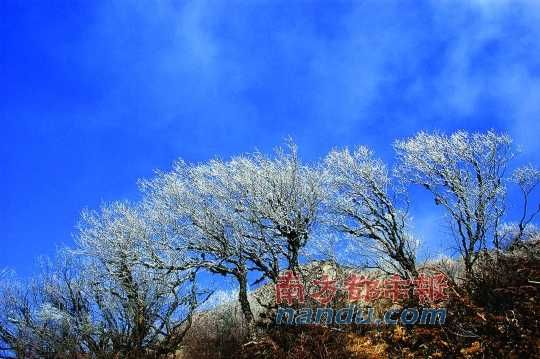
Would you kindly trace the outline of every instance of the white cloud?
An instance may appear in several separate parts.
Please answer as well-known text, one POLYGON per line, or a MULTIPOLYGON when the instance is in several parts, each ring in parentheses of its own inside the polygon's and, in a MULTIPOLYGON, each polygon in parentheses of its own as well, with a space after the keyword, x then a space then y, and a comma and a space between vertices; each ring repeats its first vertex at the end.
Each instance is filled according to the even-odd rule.
MULTIPOLYGON (((135 79, 145 86, 145 92, 160 114, 151 121, 158 128, 172 128, 169 141, 174 142, 178 131, 190 130, 196 137, 204 138, 210 129, 219 141, 226 141, 231 131, 230 121, 234 121, 235 136, 244 137, 265 129, 266 124, 276 120, 302 123, 292 135, 313 138, 324 132, 327 136, 346 142, 390 141, 395 137, 432 126, 435 118, 444 129, 487 126, 486 119, 478 116, 486 102, 493 101, 505 112, 493 117, 493 127, 507 128, 524 145, 538 147, 527 129, 537 129, 539 76, 540 66, 533 54, 540 52, 540 1, 463 1, 434 1, 419 10, 405 7, 398 2, 365 1, 356 3, 349 11, 337 12, 326 30, 318 27, 317 19, 309 16, 287 17, 283 22, 271 6, 257 6, 242 2, 226 6, 220 3, 204 1, 187 3, 178 8, 167 2, 138 9, 137 15, 146 19, 142 23, 157 27, 159 34, 169 39, 145 64, 144 78, 135 79), (279 100, 270 99, 256 103, 254 97, 273 95, 279 100), (272 118, 289 115, 290 108, 297 118, 272 118), (184 123, 174 130, 178 122, 184 123)), ((107 25, 124 22, 127 15, 113 17, 106 8, 107 25)), ((121 85, 117 91, 126 91, 121 85)))

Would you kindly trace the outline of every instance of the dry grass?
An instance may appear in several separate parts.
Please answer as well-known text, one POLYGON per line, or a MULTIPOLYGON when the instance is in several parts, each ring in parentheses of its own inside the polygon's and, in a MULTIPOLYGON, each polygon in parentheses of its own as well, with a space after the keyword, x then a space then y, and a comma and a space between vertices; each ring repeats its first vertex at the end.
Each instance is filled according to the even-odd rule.
MULTIPOLYGON (((504 253, 498 253, 496 259, 486 258, 478 265, 479 275, 474 295, 469 297, 458 285, 451 292, 451 296, 446 305, 448 312, 446 324, 441 326, 342 326, 336 327, 315 325, 307 326, 274 327, 270 319, 260 326, 257 340, 248 340, 242 331, 242 322, 237 320, 229 321, 209 313, 208 320, 200 322, 187 339, 183 358, 273 358, 284 359, 321 358, 357 358, 364 359, 387 358, 518 358, 540 357, 540 329, 538 319, 540 315, 539 286, 531 282, 540 280, 540 241, 533 241, 504 253)), ((381 301, 374 304, 378 317, 389 307, 390 303, 381 301)), ((343 304, 338 300, 334 305, 338 307, 343 304)), ((270 313, 267 318, 274 318, 270 313)))

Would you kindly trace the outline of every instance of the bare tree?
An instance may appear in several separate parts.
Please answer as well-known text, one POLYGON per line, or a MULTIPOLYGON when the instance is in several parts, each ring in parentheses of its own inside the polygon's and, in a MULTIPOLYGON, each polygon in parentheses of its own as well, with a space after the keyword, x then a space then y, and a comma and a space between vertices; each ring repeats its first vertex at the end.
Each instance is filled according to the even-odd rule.
POLYGON ((394 143, 400 163, 397 171, 404 182, 420 185, 432 193, 436 204, 444 207, 449 215, 451 225, 458 240, 458 247, 463 258, 467 275, 472 275, 474 264, 482 248, 486 248, 489 235, 496 232, 496 227, 504 211, 503 203, 505 195, 503 177, 508 162, 512 157, 510 136, 489 131, 485 133, 470 133, 459 131, 449 136, 437 133, 431 134, 422 132, 411 138, 394 143))
POLYGON ((258 154, 236 157, 227 162, 215 160, 199 165, 191 165, 178 161, 171 172, 159 173, 153 180, 141 182, 146 195, 146 204, 153 217, 159 220, 169 234, 169 241, 162 242, 153 259, 157 266, 174 269, 174 252, 178 249, 187 250, 191 253, 193 266, 203 267, 214 273, 233 276, 239 283, 239 300, 246 322, 251 325, 253 317, 247 294, 247 276, 250 269, 263 273, 261 279, 277 280, 283 260, 292 270, 298 270, 300 250, 304 247, 316 218, 321 196, 320 178, 314 170, 300 164, 295 147, 291 145, 289 153, 279 149, 274 159, 258 154))
POLYGON ((150 268, 144 264, 148 261, 146 250, 146 243, 154 239, 156 234, 141 212, 140 208, 123 203, 114 203, 102 207, 100 212, 84 211, 77 236, 78 249, 76 254, 83 256, 84 271, 86 290, 92 301, 98 327, 105 331, 108 345, 107 350, 125 357, 158 356, 173 353, 177 350, 191 323, 193 313, 198 304, 195 283, 195 271, 191 269, 170 271, 163 269, 150 268))
POLYGON ((532 213, 529 213, 530 208, 531 194, 540 182, 540 170, 532 165, 526 165, 515 170, 511 176, 511 180, 518 185, 523 199, 523 206, 520 218, 517 227, 518 230, 513 241, 519 241, 523 239, 526 231, 537 214, 540 213, 540 203, 536 203, 536 209, 533 205, 532 213))
POLYGON ((261 248, 265 250, 266 254, 259 252, 251 253, 249 257, 258 269, 270 279, 275 281, 280 259, 285 259, 287 268, 293 271, 299 271, 300 254, 314 230, 320 215, 321 204, 324 195, 322 183, 322 173, 319 169, 302 164, 298 156, 297 147, 290 141, 287 150, 281 148, 277 149, 274 157, 265 156, 259 153, 250 156, 234 158, 231 162, 232 171, 237 174, 240 185, 243 190, 243 198, 237 209, 243 219, 244 233, 254 241, 255 247, 249 248, 261 248))
POLYGON ((407 203, 403 195, 394 190, 394 185, 385 165, 381 160, 376 159, 368 148, 360 146, 352 154, 348 149, 342 150, 333 150, 325 159, 326 178, 329 194, 326 203, 327 212, 326 217, 330 225, 339 231, 361 240, 361 246, 375 250, 376 266, 382 269, 388 269, 399 274, 405 278, 411 278, 417 275, 415 256, 416 245, 408 231, 407 203), (396 207, 399 196, 405 205, 403 209, 396 207))
POLYGON ((51 357, 51 350, 48 348, 39 335, 45 326, 38 316, 38 307, 39 293, 36 292, 33 283, 24 283, 17 281, 13 274, 9 275, 5 274, 1 281, 0 296, 0 341, 2 358, 6 358, 25 357, 31 355, 41 355, 45 357, 51 357))
POLYGON ((0 311, 6 316, 0 319, 0 336, 8 345, 9 350, 18 357, 32 357, 65 358, 77 357, 80 353, 96 352, 93 346, 97 337, 93 331, 94 327, 91 321, 91 306, 84 292, 84 285, 79 273, 79 269, 72 257, 62 250, 57 257, 57 262, 45 259, 42 262, 40 275, 27 282, 20 282, 13 277, 4 283, 1 293, 0 311))
POLYGON ((228 179, 228 164, 218 161, 213 161, 207 164, 190 165, 178 160, 171 172, 158 174, 153 180, 142 182, 142 187, 146 194, 146 209, 167 235, 167 240, 161 240, 151 250, 153 267, 176 270, 178 263, 177 253, 190 252, 189 266, 206 269, 213 273, 235 278, 239 286, 238 298, 246 324, 251 328, 255 320, 248 300, 247 259, 245 252, 247 241, 242 235, 239 229, 239 217, 235 209, 235 204, 238 199, 238 187, 228 179))

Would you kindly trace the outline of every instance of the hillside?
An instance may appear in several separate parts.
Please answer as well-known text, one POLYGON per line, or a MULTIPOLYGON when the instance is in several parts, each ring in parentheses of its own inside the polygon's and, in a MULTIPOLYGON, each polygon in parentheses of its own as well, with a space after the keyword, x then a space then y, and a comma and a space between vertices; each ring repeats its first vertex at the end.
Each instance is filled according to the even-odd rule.
MULTIPOLYGON (((443 358, 451 357, 468 358, 517 358, 540 356, 540 327, 538 321, 540 310, 539 296, 540 262, 540 239, 534 239, 504 251, 488 253, 478 264, 478 269, 482 271, 481 281, 477 282, 474 296, 468 296, 463 289, 464 282, 460 278, 459 265, 454 262, 452 266, 447 263, 431 263, 423 268, 424 271, 446 270, 452 281, 449 300, 444 303, 448 311, 446 323, 442 325, 385 326, 365 325, 334 326, 330 325, 294 326, 277 326, 273 324, 275 310, 264 310, 255 299, 268 298, 273 295, 273 289, 266 285, 249 295, 258 316, 258 328, 256 338, 248 338, 239 308, 234 299, 212 310, 200 314, 193 326, 182 353, 184 358, 224 358, 233 357, 256 358, 443 358)), ((351 271, 334 267, 328 263, 313 263, 303 268, 307 276, 338 271, 351 271)), ((389 303, 377 303, 382 307, 389 303)))

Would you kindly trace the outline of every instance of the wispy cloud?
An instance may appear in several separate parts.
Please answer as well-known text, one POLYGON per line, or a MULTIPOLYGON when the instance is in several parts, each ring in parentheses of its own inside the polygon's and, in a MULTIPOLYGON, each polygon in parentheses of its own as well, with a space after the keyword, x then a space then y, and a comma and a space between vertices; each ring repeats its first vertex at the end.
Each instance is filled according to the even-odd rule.
POLYGON ((539 63, 531 54, 540 51, 539 3, 532 1, 478 1, 432 1, 412 7, 396 2, 365 1, 326 7, 315 4, 254 3, 234 2, 227 5, 210 1, 188 2, 180 5, 170 2, 144 3, 134 7, 123 7, 107 4, 101 7, 86 42, 86 56, 101 50, 104 62, 91 60, 87 70, 93 73, 101 68, 111 71, 112 82, 105 95, 106 109, 121 118, 133 112, 121 99, 128 101, 140 112, 139 126, 149 126, 163 133, 167 141, 175 142, 180 134, 188 132, 202 144, 208 131, 213 133, 216 146, 226 147, 230 141, 247 141, 246 147, 259 145, 250 139, 257 133, 275 134, 267 145, 291 134, 308 147, 314 146, 309 139, 323 132, 334 142, 364 141, 371 144, 388 143, 394 137, 434 126, 451 129, 462 127, 477 129, 488 127, 508 129, 527 146, 536 146, 523 132, 523 128, 536 125, 535 115, 538 111, 539 63))
MULTIPOLYGON (((57 236, 69 235, 68 225, 80 207, 135 192, 135 178, 149 174, 154 167, 166 167, 176 156, 195 161, 217 156, 225 157, 258 148, 268 152, 289 134, 298 142, 302 156, 312 160, 322 156, 333 146, 368 144, 387 160, 392 160, 391 141, 424 130, 489 129, 508 130, 523 148, 524 160, 538 162, 540 123, 540 5, 538 1, 437 0, 411 3, 370 0, 343 2, 158 1, 127 4, 116 2, 86 2, 84 8, 33 4, 12 8, 3 3, 7 14, 2 25, 3 47, 2 67, 3 92, 2 114, 6 121, 0 148, 6 159, 3 183, 9 238, 24 237, 30 241, 55 223, 57 236), (40 218, 40 225, 28 225, 34 218, 40 218), (34 203, 29 209, 23 203, 34 203)), ((423 231, 431 236, 427 221, 423 231)))

